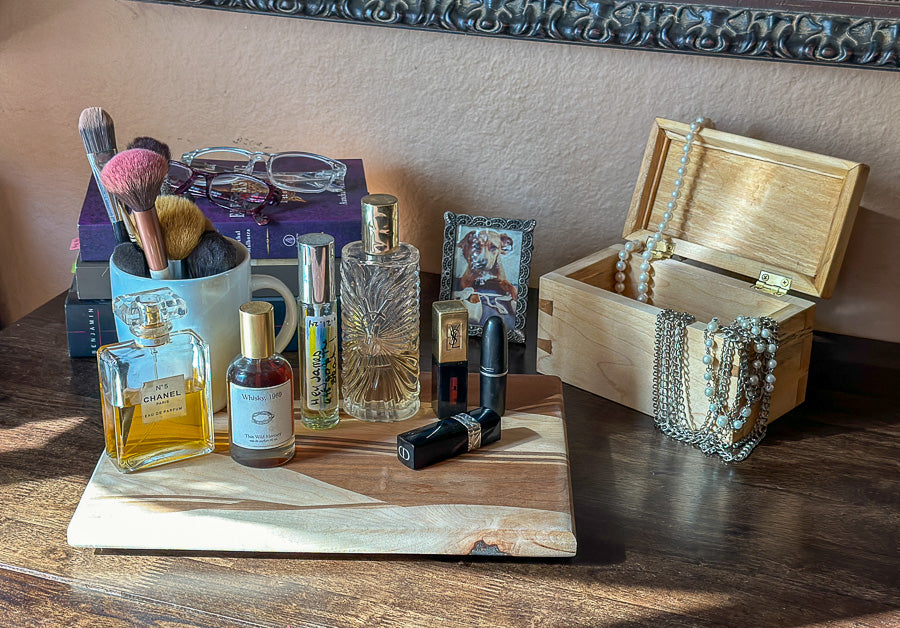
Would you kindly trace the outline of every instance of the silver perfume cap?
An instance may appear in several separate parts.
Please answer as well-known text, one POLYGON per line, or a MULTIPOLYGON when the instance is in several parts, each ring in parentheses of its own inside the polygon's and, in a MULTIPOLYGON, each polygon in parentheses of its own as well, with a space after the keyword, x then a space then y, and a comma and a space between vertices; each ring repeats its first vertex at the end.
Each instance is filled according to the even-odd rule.
POLYGON ((311 233, 298 237, 299 289, 299 299, 301 303, 310 304, 319 304, 328 303, 334 300, 335 285, 334 262, 335 257, 333 236, 323 233, 311 233))
POLYGON ((386 194, 371 194, 364 197, 361 202, 362 208, 362 242, 365 253, 372 255, 385 255, 393 252, 399 247, 398 200, 395 196, 386 194))

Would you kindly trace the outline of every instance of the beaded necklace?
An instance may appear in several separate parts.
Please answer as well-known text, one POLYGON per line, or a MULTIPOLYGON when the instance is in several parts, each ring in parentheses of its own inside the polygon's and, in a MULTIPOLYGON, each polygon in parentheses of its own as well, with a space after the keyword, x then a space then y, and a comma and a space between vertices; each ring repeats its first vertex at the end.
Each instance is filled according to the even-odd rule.
MULTIPOLYGON (((705 421, 694 429, 689 406, 689 384, 687 350, 687 327, 696 320, 692 314, 662 308, 657 316, 653 373, 653 403, 655 424, 664 434, 695 446, 708 455, 717 455, 726 462, 736 462, 745 459, 766 434, 769 405, 774 386, 775 354, 778 348, 778 323, 771 318, 738 316, 733 323, 721 326, 719 318, 713 318, 704 329, 704 392, 709 401, 705 421), (757 416, 751 428, 738 441, 735 437, 753 416, 755 407, 757 416), (737 360, 735 395, 731 397, 732 369, 737 360), (721 350, 718 360, 715 355, 717 340, 721 350)), ((648 239, 646 249, 640 240, 629 241, 618 255, 614 288, 620 295, 625 289, 626 270, 632 253, 641 252, 636 300, 649 304, 651 294, 653 249, 662 238, 680 198, 687 164, 697 135, 711 124, 706 118, 696 118, 686 135, 674 188, 656 232, 648 239)))

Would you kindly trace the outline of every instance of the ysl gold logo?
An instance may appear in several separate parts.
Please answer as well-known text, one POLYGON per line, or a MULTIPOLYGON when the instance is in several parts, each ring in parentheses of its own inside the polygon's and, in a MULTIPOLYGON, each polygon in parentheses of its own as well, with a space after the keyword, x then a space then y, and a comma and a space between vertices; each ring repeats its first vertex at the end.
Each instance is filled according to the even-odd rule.
POLYGON ((447 329, 448 333, 447 340, 447 349, 454 349, 461 348, 461 342, 460 333, 461 323, 454 323, 448 325, 447 329))

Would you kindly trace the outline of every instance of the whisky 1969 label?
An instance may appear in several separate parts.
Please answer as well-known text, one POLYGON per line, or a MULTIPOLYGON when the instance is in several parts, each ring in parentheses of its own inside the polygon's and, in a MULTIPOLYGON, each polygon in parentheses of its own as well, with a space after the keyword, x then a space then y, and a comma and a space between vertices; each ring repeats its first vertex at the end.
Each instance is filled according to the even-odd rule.
POLYGON ((291 381, 274 386, 263 388, 245 387, 230 383, 229 408, 231 424, 231 441, 239 447, 258 450, 276 448, 286 445, 293 437, 293 403, 291 381))

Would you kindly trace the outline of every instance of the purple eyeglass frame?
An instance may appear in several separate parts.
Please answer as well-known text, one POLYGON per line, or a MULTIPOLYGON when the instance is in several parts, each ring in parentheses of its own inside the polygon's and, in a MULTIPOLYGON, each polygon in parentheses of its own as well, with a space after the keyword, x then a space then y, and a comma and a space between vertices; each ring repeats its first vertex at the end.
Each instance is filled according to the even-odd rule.
POLYGON ((262 208, 267 205, 278 205, 282 199, 282 191, 264 179, 243 173, 225 172, 213 172, 198 170, 182 162, 170 159, 169 166, 175 165, 185 168, 191 172, 191 176, 181 185, 173 190, 173 194, 177 195, 190 194, 192 190, 200 187, 198 180, 202 176, 205 180, 205 189, 201 188, 205 193, 206 198, 216 206, 232 211, 242 211, 245 215, 253 217, 258 225, 267 225, 270 219, 262 212, 262 208), (224 205, 219 201, 211 196, 212 181, 215 177, 222 175, 244 178, 260 183, 266 186, 268 193, 263 201, 252 208, 241 208, 224 205))

